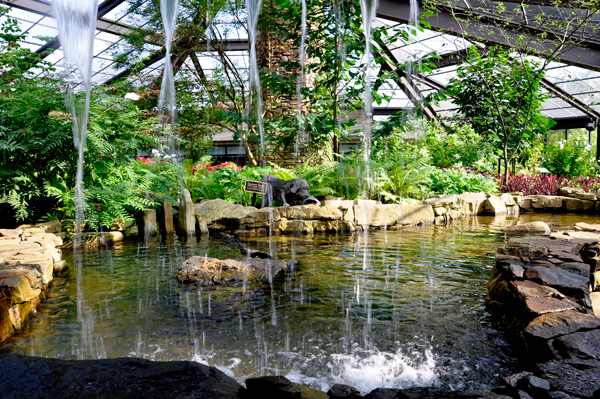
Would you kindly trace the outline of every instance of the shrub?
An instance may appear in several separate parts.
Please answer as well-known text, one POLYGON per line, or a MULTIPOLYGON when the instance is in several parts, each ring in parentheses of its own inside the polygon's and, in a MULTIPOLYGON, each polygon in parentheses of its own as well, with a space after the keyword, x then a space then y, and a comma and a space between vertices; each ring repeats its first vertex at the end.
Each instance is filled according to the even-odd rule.
POLYGON ((595 158, 591 146, 586 139, 580 136, 577 136, 568 140, 559 141, 555 144, 550 144, 546 146, 543 164, 553 175, 570 177, 587 176, 594 174, 596 170, 595 158))
POLYGON ((498 191, 498 185, 496 181, 492 176, 479 172, 467 170, 463 168, 448 168, 446 169, 436 169, 431 173, 429 177, 431 181, 428 186, 431 191, 440 194, 460 194, 464 192, 481 192, 490 194, 498 191))
POLYGON ((514 175, 510 172, 507 185, 504 176, 498 177, 499 184, 501 192, 521 192, 525 195, 557 195, 561 187, 577 187, 581 188, 586 192, 598 192, 600 189, 600 179, 588 177, 569 178, 563 177, 559 177, 552 175, 538 175, 534 176, 518 175, 514 175))

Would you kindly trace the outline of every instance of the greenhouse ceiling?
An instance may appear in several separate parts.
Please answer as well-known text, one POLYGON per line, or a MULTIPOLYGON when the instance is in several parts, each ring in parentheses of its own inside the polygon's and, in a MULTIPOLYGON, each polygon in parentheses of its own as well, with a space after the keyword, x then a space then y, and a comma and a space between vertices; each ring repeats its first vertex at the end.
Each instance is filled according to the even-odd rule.
MULTIPOLYGON (((389 61, 379 69, 394 72, 394 78, 381 87, 380 91, 390 96, 390 102, 375 106, 375 114, 382 116, 413 107, 413 101, 417 101, 433 91, 443 88, 453 76, 467 48, 475 43, 480 46, 498 45, 523 48, 528 45, 539 54, 555 47, 560 33, 552 29, 552 22, 567 18, 571 15, 589 16, 587 29, 573 40, 574 44, 557 55, 548 66, 543 85, 551 96, 544 104, 544 114, 558 122, 555 128, 580 128, 600 118, 600 14, 597 10, 575 9, 556 4, 550 0, 497 1, 487 0, 446 0, 434 2, 434 10, 420 6, 420 12, 429 27, 418 33, 416 39, 407 44, 389 43, 378 49, 389 61), (397 68, 402 63, 428 58, 437 66, 432 72, 407 76, 397 68)), ((128 12, 129 0, 100 0, 96 36, 94 47, 93 80, 100 85, 131 74, 131 69, 117 67, 112 55, 117 48, 127 49, 121 35, 130 32, 132 25, 139 25, 128 12)), ((55 49, 53 53, 43 57, 57 67, 63 62, 50 0, 0 0, 0 4, 8 8, 10 16, 19 20, 23 30, 30 34, 25 46, 43 55, 47 49, 55 49)), ((222 28, 224 47, 240 68, 247 68, 248 41, 246 30, 232 27, 228 19, 217 15, 212 23, 222 28)), ((375 25, 406 29, 410 10, 409 0, 380 0, 375 25)), ((163 66, 164 48, 158 44, 147 42, 141 55, 146 74, 159 74, 163 66)), ((218 66, 207 43, 206 51, 196 53, 197 60, 208 74, 218 66)), ((450 100, 424 110, 428 117, 451 115, 456 107, 450 100)), ((191 60, 182 60, 181 70, 192 69, 191 60)))

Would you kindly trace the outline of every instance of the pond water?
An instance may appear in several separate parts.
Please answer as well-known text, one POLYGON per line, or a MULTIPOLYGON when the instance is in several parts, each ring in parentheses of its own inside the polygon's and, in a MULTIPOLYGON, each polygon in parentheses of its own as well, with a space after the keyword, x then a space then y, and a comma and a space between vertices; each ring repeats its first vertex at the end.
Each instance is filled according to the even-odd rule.
MULTIPOLYGON (((364 234, 249 239, 246 243, 252 247, 271 251, 280 259, 293 259, 298 262, 282 283, 255 289, 203 289, 179 284, 176 279, 179 264, 192 255, 240 258, 239 254, 217 238, 204 236, 190 242, 156 240, 149 243, 128 242, 82 254, 81 280, 78 288, 72 252, 63 254, 71 266, 70 273, 56 279, 45 303, 23 332, 7 342, 0 350, 45 357, 78 359, 135 356, 155 360, 192 360, 215 366, 242 382, 248 377, 277 374, 325 391, 335 383, 350 384, 364 393, 378 387, 400 388, 430 385, 461 389, 492 387, 498 378, 516 370, 516 362, 501 331, 497 330, 485 308, 487 284, 496 249, 507 239, 500 231, 506 225, 514 224, 515 219, 500 217, 475 217, 454 222, 447 226, 421 226, 389 231, 374 231, 364 234)), ((578 221, 596 222, 598 218, 569 215, 523 215, 521 221, 544 220, 556 228, 567 228, 578 221)))

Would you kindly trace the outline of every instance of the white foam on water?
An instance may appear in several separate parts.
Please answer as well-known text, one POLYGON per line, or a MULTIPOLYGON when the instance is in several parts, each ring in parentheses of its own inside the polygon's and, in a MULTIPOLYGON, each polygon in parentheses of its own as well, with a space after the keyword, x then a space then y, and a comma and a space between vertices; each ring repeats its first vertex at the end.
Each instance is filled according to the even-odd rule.
POLYGON ((415 386, 430 386, 434 385, 438 377, 435 371, 436 363, 433 355, 429 349, 425 351, 424 355, 416 352, 409 355, 404 354, 400 348, 395 352, 382 352, 374 350, 363 350, 356 347, 351 354, 330 354, 327 360, 328 374, 316 377, 307 377, 305 367, 316 358, 306 359, 306 363, 298 368, 294 368, 285 376, 293 382, 307 385, 325 391, 335 384, 345 384, 356 387, 363 395, 377 388, 405 388, 415 386))

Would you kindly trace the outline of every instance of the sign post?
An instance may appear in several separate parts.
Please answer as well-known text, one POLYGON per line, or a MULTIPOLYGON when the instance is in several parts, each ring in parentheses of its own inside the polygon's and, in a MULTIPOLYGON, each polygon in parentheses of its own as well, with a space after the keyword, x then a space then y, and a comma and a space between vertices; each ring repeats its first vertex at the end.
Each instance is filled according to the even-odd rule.
POLYGON ((253 193, 251 202, 254 207, 256 203, 257 194, 266 195, 268 188, 268 184, 265 182, 260 182, 247 180, 245 182, 244 191, 253 193))

